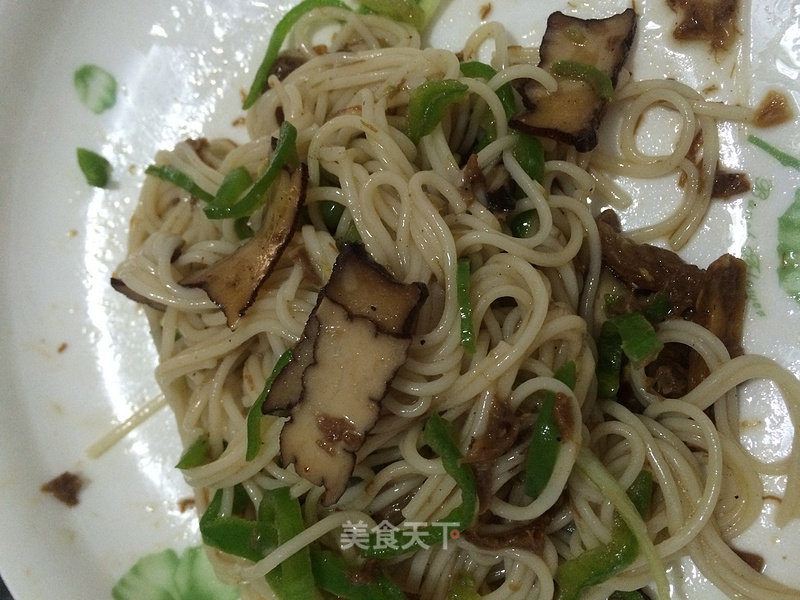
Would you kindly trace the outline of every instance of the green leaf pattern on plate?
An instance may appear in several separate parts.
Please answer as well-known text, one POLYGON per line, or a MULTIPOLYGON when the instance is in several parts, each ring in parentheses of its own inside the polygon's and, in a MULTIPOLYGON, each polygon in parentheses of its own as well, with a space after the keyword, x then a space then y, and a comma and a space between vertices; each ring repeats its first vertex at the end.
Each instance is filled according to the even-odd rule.
POLYGON ((122 576, 112 589, 113 600, 235 600, 240 597, 237 590, 220 582, 217 578, 204 550, 200 547, 192 547, 185 550, 180 556, 172 549, 147 555, 139 559, 129 571, 122 576))
POLYGON ((779 284, 784 291, 796 301, 800 302, 800 190, 797 190, 793 202, 778 220, 778 251, 781 263, 778 269, 779 284))
POLYGON ((117 93, 117 83, 115 78, 106 70, 96 65, 86 64, 76 70, 73 77, 75 89, 81 102, 94 113, 99 114, 115 105, 117 93))

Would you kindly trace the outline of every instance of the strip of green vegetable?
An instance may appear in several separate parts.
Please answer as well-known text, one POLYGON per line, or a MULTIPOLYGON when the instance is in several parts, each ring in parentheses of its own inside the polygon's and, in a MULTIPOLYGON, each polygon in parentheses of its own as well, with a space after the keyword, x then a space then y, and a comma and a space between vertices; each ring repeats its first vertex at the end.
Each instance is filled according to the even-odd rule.
POLYGON ((298 20, 313 9, 329 6, 347 10, 351 10, 348 6, 338 0, 303 0, 284 15, 275 27, 264 56, 257 71, 248 93, 243 102, 243 109, 249 109, 263 93, 270 73, 279 54, 284 41, 298 20))
POLYGON ((173 184, 185 190, 195 197, 205 202, 212 202, 214 199, 214 195, 204 189, 192 180, 191 177, 182 171, 170 165, 151 165, 146 168, 145 173, 173 184))
MULTIPOLYGON (((469 61, 460 64, 460 72, 466 77, 483 79, 489 81, 497 74, 497 70, 490 65, 479 61, 469 61)), ((509 118, 515 115, 516 110, 516 102, 513 90, 510 84, 503 84, 495 92, 500 100, 506 115, 509 118)))
POLYGON ((243 198, 231 205, 224 205, 217 202, 217 198, 213 199, 204 209, 206 216, 211 219, 238 218, 249 215, 264 203, 267 191, 282 169, 295 154, 295 146, 297 130, 290 122, 284 121, 281 125, 277 144, 270 162, 263 174, 252 185, 243 198))
POLYGON ((252 184, 252 178, 249 172, 243 165, 228 172, 223 179, 212 202, 213 206, 224 207, 231 207, 240 197, 252 184))
POLYGON ((275 380, 284 367, 289 363, 292 357, 292 350, 288 349, 281 354, 277 361, 260 394, 248 412, 246 421, 247 435, 246 460, 251 462, 258 454, 262 445, 261 434, 262 406, 275 380))
MULTIPOLYGON (((618 514, 615 515, 611 533, 611 539, 608 543, 589 550, 561 564, 556 571, 555 578, 559 588, 557 600, 577 600, 584 589, 603 582, 633 562, 639 550, 636 538, 618 514)), ((626 492, 641 516, 645 516, 649 510, 653 484, 650 473, 642 470, 626 492)))
POLYGON ((209 461, 210 443, 208 435, 200 435, 185 451, 176 465, 176 468, 184 470, 196 467, 205 464, 209 461))
POLYGON ((410 139, 417 144, 423 137, 430 134, 441 121, 448 107, 453 104, 461 101, 467 97, 468 88, 466 84, 454 79, 426 81, 413 91, 408 103, 408 132, 410 139))
MULTIPOLYGON (((219 489, 215 494, 206 510, 199 520, 199 527, 204 543, 221 551, 256 562, 277 547, 277 534, 274 523, 248 519, 233 514, 224 516, 220 513, 222 506, 223 490, 219 489)), ((234 510, 249 501, 245 493, 239 486, 235 490, 234 510)))
POLYGON ((312 550, 311 557, 314 578, 319 588, 339 598, 343 598, 347 600, 405 600, 406 596, 398 586, 381 571, 376 572, 370 576, 366 576, 357 568, 350 565, 341 555, 325 550, 312 550))
MULTIPOLYGON (((309 547, 306 546, 286 559, 277 567, 268 573, 266 577, 270 586, 277 596, 283 600, 313 600, 316 595, 309 547)), ((277 545, 284 544, 306 529, 299 501, 292 497, 288 486, 275 489, 265 491, 259 510, 258 521, 273 523, 277 534, 277 545)))
MULTIPOLYGON (((539 496, 546 486, 552 475, 560 448, 561 436, 555 416, 554 410, 556 397, 554 393, 548 391, 543 393, 543 397, 539 413, 535 422, 526 459, 525 486, 525 491, 528 496, 535 498, 539 496)), ((554 374, 555 378, 574 389, 576 378, 576 365, 574 361, 567 362, 554 374)))
MULTIPOLYGON (((456 443, 450 423, 435 412, 428 418, 423 433, 423 441, 437 454, 441 457, 444 469, 456 482, 461 492, 461 504, 453 509, 440 523, 453 523, 459 532, 464 530, 472 524, 478 507, 477 485, 472 469, 465 463, 456 443)), ((403 543, 404 531, 401 529, 390 532, 393 538, 392 543, 378 543, 375 534, 371 534, 369 542, 363 552, 366 558, 390 558, 414 551, 420 547, 417 543, 409 545, 403 543)), ((444 525, 432 525, 420 529, 420 536, 426 547, 442 543, 448 534, 444 525)))
POLYGON ((476 348, 475 343, 474 326, 472 316, 472 309, 470 297, 470 288, 471 268, 469 258, 463 257, 458 260, 457 265, 456 283, 457 287, 457 298, 460 316, 460 322, 461 344, 465 351, 470 354, 474 353, 476 348))
POLYGON ((598 382, 598 397, 603 398, 614 398, 618 394, 623 358, 624 354, 634 365, 640 366, 655 358, 663 348, 663 344, 657 335, 653 326, 643 314, 638 312, 619 315, 604 322, 597 340, 598 357, 596 368, 596 374, 598 382))

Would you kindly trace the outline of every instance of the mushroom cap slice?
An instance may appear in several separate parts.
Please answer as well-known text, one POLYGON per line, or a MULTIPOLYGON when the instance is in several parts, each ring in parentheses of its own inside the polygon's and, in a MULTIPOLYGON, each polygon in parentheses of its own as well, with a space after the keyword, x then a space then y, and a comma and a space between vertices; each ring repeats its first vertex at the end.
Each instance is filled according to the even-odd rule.
MULTIPOLYGON (((636 15, 632 8, 604 19, 581 19, 556 12, 550 15, 540 49, 540 68, 550 71, 558 61, 569 61, 589 66, 608 77, 615 86, 617 77, 632 44, 636 25, 636 15)), ((582 153, 593 149, 597 143, 596 133, 606 102, 588 82, 578 79, 560 79, 557 90, 550 92, 533 80, 525 82, 519 87, 526 109, 511 119, 510 124, 517 129, 570 144, 582 153)))
POLYGON ((284 425, 280 439, 282 462, 286 465, 293 463, 298 474, 315 484, 326 488, 322 503, 327 505, 336 501, 345 490, 355 463, 354 453, 360 448, 367 433, 377 421, 380 409, 379 402, 385 394, 390 380, 406 360, 410 338, 381 333, 375 323, 364 317, 352 316, 346 308, 328 298, 323 298, 314 317, 319 323, 319 334, 315 340, 314 362, 304 372, 302 378, 302 397, 292 410, 290 420, 284 425))
POLYGON ((184 278, 180 283, 185 286, 202 288, 224 313, 229 327, 233 327, 255 300, 259 289, 266 280, 289 242, 295 230, 300 209, 305 197, 306 169, 302 166, 291 169, 283 169, 274 184, 274 191, 265 212, 262 224, 254 236, 228 256, 205 268, 184 278))
POLYGON ((377 420, 380 412, 380 403, 397 371, 407 359, 411 329, 417 313, 427 296, 427 288, 421 283, 405 284, 396 280, 381 266, 372 260, 361 244, 345 245, 335 264, 329 281, 321 291, 300 338, 293 351, 293 359, 276 378, 263 405, 263 413, 290 416, 281 433, 281 457, 284 465, 294 464, 297 473, 316 485, 327 488, 322 501, 327 505, 336 502, 345 490, 355 463, 354 455, 377 420))

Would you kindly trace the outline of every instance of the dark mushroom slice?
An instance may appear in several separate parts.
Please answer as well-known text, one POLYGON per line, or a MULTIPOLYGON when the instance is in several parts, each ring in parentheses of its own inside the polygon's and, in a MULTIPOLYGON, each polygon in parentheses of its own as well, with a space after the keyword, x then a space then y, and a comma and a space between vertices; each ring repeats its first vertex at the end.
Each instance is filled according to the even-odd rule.
POLYGON ((291 415, 280 434, 281 458, 284 465, 294 464, 298 474, 315 484, 326 488, 322 501, 326 506, 336 502, 344 492, 355 464, 355 454, 379 417, 380 403, 397 371, 407 359, 411 328, 418 312, 427 295, 427 289, 422 283, 402 284, 372 260, 361 245, 346 245, 335 263, 330 279, 321 292, 294 351, 293 359, 274 381, 263 407, 266 414, 291 415))
POLYGON ((135 291, 128 286, 123 280, 118 277, 112 276, 110 280, 111 287, 116 291, 122 294, 128 298, 138 303, 163 312, 166 307, 161 303, 135 291))
POLYGON ((576 72, 560 79, 557 90, 550 93, 538 83, 531 80, 522 83, 519 87, 525 110, 511 119, 510 124, 514 128, 569 144, 580 152, 588 152, 597 145, 597 130, 607 101, 591 75, 607 78, 613 88, 632 44, 636 26, 636 15, 632 8, 604 19, 581 19, 556 12, 550 15, 540 49, 540 67, 551 72, 556 65, 571 65, 576 72))
POLYGON ((301 206, 305 198, 306 174, 304 166, 291 169, 283 169, 274 184, 275 188, 268 205, 261 226, 253 237, 228 256, 205 268, 184 278, 180 283, 185 286, 202 288, 224 313, 229 327, 233 327, 255 300, 259 289, 266 280, 289 242, 295 230, 301 206))

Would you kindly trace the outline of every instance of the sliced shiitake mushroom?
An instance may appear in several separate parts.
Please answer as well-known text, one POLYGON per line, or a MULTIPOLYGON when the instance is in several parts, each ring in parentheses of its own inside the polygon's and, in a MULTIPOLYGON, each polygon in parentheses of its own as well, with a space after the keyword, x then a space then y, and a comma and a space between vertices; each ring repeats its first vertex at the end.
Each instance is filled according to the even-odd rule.
POLYGON ((355 463, 355 454, 379 417, 379 404, 396 372, 407 359, 411 328, 420 307, 427 296, 427 288, 421 283, 404 284, 395 279, 369 256, 361 244, 345 245, 335 264, 329 281, 322 290, 293 353, 293 359, 274 381, 263 407, 264 413, 290 416, 280 435, 281 457, 284 465, 294 464, 297 473, 311 482, 326 488, 322 503, 329 505, 337 501, 345 490, 355 463))
MULTIPOLYGON (((632 8, 604 19, 581 19, 556 12, 550 15, 540 49, 540 67, 550 72, 556 64, 566 61, 609 79, 613 88, 633 41, 637 16, 632 8)), ((596 132, 607 101, 592 82, 580 77, 563 77, 554 92, 549 92, 540 84, 532 80, 523 82, 519 87, 525 110, 511 119, 510 124, 517 129, 570 144, 582 153, 593 149, 597 143, 596 132)))
POLYGON ((253 237, 228 256, 207 267, 187 276, 180 283, 185 286, 202 288, 224 313, 229 327, 233 327, 256 299, 259 289, 271 272, 290 240, 295 230, 301 206, 305 198, 306 172, 303 166, 290 169, 284 167, 273 186, 276 186, 260 227, 253 237))

